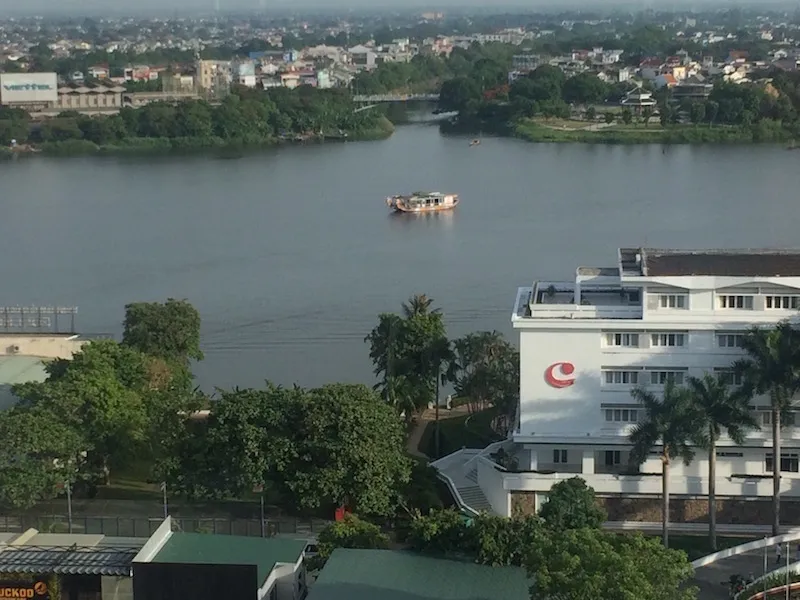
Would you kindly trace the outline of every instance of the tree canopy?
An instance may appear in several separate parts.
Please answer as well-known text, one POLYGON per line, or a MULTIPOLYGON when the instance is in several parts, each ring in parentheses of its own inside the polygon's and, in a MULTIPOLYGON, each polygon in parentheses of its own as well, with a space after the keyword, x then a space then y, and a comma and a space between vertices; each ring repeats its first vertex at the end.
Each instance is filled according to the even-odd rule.
POLYGON ((549 527, 557 531, 586 528, 599 528, 605 521, 607 516, 604 510, 599 506, 593 489, 587 485, 585 481, 579 477, 575 477, 558 482, 552 486, 547 496, 547 500, 540 510, 539 515, 549 527))
POLYGON ((403 427, 395 412, 370 389, 362 385, 333 384, 310 390, 298 388, 285 389, 269 384, 265 390, 245 389, 226 392, 212 405, 207 424, 198 427, 183 441, 186 446, 166 478, 171 486, 193 497, 238 497, 263 484, 280 495, 286 503, 303 511, 331 510, 342 504, 361 514, 388 515, 398 506, 401 491, 410 479, 410 464, 404 449, 405 437, 403 427))

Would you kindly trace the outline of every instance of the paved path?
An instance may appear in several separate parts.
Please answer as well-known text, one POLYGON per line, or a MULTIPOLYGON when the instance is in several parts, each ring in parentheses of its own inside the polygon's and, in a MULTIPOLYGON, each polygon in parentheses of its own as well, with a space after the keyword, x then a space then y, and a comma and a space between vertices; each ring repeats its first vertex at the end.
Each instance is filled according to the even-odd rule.
MULTIPOLYGON (((722 560, 697 570, 694 580, 694 584, 699 587, 699 600, 729 600, 729 588, 727 583, 731 575, 737 574, 746 578, 751 575, 756 579, 764 574, 764 550, 759 550, 722 560)), ((776 557, 774 548, 769 548, 767 558, 767 572, 786 565, 785 555, 780 564, 776 564, 776 557)))

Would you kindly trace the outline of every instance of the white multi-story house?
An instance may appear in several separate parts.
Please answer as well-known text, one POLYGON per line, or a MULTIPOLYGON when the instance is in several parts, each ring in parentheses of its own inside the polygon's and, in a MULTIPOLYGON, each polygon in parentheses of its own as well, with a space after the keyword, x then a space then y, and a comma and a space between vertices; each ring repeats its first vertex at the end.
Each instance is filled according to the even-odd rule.
MULTIPOLYGON (((744 354, 740 347, 743 334, 753 325, 769 327, 784 319, 800 321, 800 251, 691 251, 620 248, 614 267, 579 267, 570 281, 539 281, 518 290, 511 320, 520 337, 520 404, 515 427, 507 439, 484 450, 463 450, 433 463, 448 480, 462 505, 505 515, 538 509, 553 483, 579 474, 605 500, 612 517, 637 502, 652 508, 661 492, 661 468, 657 447, 642 466, 630 464, 628 435, 644 413, 630 393, 637 385, 658 393, 669 379, 681 385, 691 376, 722 374, 732 387, 742 383, 730 366, 744 354)), ((716 491, 723 504, 767 508, 772 492, 772 467, 770 415, 767 398, 755 398, 751 404, 763 429, 751 432, 742 447, 723 436, 717 447, 716 491)), ((708 462, 705 450, 698 450, 695 460, 686 466, 678 461, 671 469, 670 491, 685 502, 682 510, 701 520, 708 491, 708 462)), ((800 501, 800 432, 792 412, 782 433, 782 496, 800 501)))

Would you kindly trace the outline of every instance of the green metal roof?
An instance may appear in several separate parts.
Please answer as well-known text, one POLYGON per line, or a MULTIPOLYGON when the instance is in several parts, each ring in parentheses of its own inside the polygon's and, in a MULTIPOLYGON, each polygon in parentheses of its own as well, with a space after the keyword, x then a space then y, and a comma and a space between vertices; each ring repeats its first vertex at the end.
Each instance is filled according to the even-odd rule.
POLYGON ((293 564, 300 560, 308 541, 279 538, 269 538, 173 532, 162 548, 150 562, 156 563, 197 564, 255 565, 258 570, 259 583, 263 583, 269 575, 276 563, 286 563, 293 564))
POLYGON ((529 581, 523 569, 514 567, 492 567, 466 562, 433 558, 406 552, 387 550, 340 549, 334 551, 311 589, 307 600, 433 600, 530 600, 529 581))
POLYGON ((20 383, 45 381, 47 377, 42 359, 37 357, 23 356, 0 356, 0 411, 14 406, 19 400, 11 394, 10 388, 14 385, 20 383))

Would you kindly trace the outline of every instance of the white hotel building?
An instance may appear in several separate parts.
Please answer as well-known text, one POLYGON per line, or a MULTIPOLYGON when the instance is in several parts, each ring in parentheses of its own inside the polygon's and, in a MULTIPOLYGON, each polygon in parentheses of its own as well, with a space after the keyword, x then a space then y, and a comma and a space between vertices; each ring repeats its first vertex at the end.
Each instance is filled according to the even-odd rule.
MULTIPOLYGON (((612 521, 631 517, 615 515, 615 503, 658 506, 661 467, 657 451, 640 467, 629 465, 628 433, 643 413, 630 394, 635 385, 658 391, 670 377, 679 385, 689 376, 723 372, 733 386, 740 383, 729 367, 743 353, 738 346, 742 336, 751 325, 771 326, 783 319, 800 320, 800 251, 689 251, 624 248, 618 251, 616 267, 579 267, 570 281, 539 281, 518 290, 511 319, 518 332, 521 364, 520 403, 516 426, 507 439, 481 451, 465 449, 434 462, 463 507, 506 515, 538 510, 552 484, 578 474, 606 500, 612 521)), ((716 491, 722 502, 762 499, 765 508, 772 492, 768 401, 765 397, 752 403, 763 429, 750 433, 744 446, 735 446, 726 436, 719 440, 716 491)), ((680 500, 695 501, 691 518, 703 517, 695 512, 706 503, 708 484, 706 452, 701 449, 688 467, 678 461, 671 470, 671 492, 680 500)), ((800 430, 791 418, 783 431, 782 490, 788 510, 789 500, 800 500, 800 430)))

